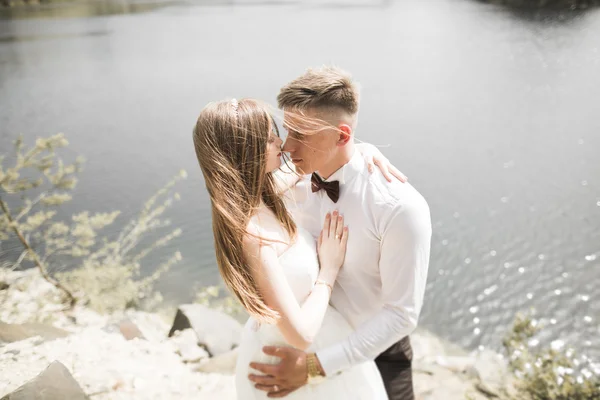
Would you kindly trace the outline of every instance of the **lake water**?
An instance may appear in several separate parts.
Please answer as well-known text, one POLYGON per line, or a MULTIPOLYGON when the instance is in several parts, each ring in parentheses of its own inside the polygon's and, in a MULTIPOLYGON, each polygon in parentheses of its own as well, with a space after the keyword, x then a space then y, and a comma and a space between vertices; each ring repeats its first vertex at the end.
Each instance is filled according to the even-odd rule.
POLYGON ((144 200, 183 167, 190 177, 177 187, 182 199, 168 214, 185 232, 169 250, 180 249, 185 260, 161 279, 159 287, 169 302, 190 301, 195 287, 219 282, 213 251, 209 203, 191 143, 191 131, 198 113, 208 101, 230 97, 256 97, 274 103, 278 88, 310 67, 332 62, 349 70, 362 85, 362 104, 358 138, 379 145, 390 145, 382 149, 429 201, 434 225, 431 266, 421 325, 468 348, 497 347, 517 311, 533 308, 548 326, 546 340, 565 339, 596 360, 600 357, 600 117, 600 10, 545 16, 520 13, 468 0, 313 2, 181 2, 168 5, 124 2, 93 2, 0 11, 0 144, 3 154, 19 132, 28 140, 64 131, 72 143, 66 157, 83 154, 88 160, 68 212, 123 210, 122 222, 133 216, 144 200))

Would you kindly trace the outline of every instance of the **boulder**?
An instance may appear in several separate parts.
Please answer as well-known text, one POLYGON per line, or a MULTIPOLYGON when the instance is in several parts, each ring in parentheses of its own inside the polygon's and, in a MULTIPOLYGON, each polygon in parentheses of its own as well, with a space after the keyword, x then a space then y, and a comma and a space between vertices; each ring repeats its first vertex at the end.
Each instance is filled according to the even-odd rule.
POLYGON ((197 304, 189 304, 179 306, 171 329, 168 335, 170 338, 177 331, 182 331, 189 328, 193 329, 197 336, 199 344, 205 348, 211 356, 215 356, 227 353, 239 345, 239 341, 241 336, 242 327, 240 323, 231 317, 221 312, 216 311, 205 306, 197 304))
POLYGON ((34 336, 39 336, 46 340, 51 340, 68 336, 70 332, 52 326, 39 323, 9 324, 0 322, 0 343, 5 342, 9 343, 22 340, 34 336))
POLYGON ((229 375, 235 374, 235 370, 238 354, 238 348, 235 349, 206 360, 201 363, 194 371, 208 373, 231 374, 229 375))
POLYGON ((67 369, 62 363, 55 361, 49 365, 46 369, 36 377, 18 388, 13 392, 4 396, 1 400, 63 400, 67 399, 72 400, 87 400, 89 399, 67 369))
POLYGON ((10 286, 7 282, 3 281, 0 281, 0 290, 5 290, 9 288, 10 286))

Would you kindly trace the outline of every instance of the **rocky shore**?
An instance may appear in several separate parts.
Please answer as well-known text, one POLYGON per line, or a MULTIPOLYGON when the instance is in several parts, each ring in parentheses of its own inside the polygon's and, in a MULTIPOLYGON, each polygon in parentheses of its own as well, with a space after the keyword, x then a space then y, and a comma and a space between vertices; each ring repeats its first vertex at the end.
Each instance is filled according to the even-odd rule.
MULTIPOLYGON (((35 270, 17 272, 0 270, 0 396, 0 400, 33 399, 43 391, 48 399, 224 399, 235 399, 234 369, 237 345, 241 324, 231 317, 198 304, 180 305, 174 317, 132 310, 110 315, 100 315, 82 305, 68 311, 59 303, 56 289, 38 276, 35 270)), ((469 353, 445 342, 428 332, 420 330, 413 334, 415 391, 419 400, 439 399, 444 400, 484 399, 494 397, 510 378, 501 356, 489 351, 469 353)))

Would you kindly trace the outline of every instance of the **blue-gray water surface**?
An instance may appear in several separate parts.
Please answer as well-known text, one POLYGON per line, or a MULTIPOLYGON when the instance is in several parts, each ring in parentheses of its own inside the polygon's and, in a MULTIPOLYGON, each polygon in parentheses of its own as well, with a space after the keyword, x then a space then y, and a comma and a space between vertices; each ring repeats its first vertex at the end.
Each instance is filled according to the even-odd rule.
MULTIPOLYGON (((208 101, 230 97, 255 97, 274 103, 278 88, 310 67, 332 62, 352 72, 363 88, 358 138, 383 146, 382 150, 429 200, 434 226, 431 265, 421 325, 472 350, 481 346, 498 347, 516 312, 533 308, 547 327, 546 340, 563 339, 597 360, 600 356, 600 300, 600 118, 600 10, 541 17, 465 0, 405 1, 399 2, 366 0, 321 2, 315 0, 292 2, 179 2, 164 6, 117 2, 69 3, 0 12, 0 154, 8 151, 12 140, 20 133, 28 140, 64 131, 71 143, 66 156, 83 155, 88 159, 68 212, 122 210, 121 224, 134 215, 143 201, 183 167, 190 176, 176 187, 182 198, 167 214, 184 232, 168 250, 180 249, 184 260, 165 275, 157 285, 169 302, 190 301, 197 286, 217 283, 208 198, 191 144, 191 131, 197 115, 208 101)), ((150 272, 160 261, 158 256, 144 266, 150 272)))

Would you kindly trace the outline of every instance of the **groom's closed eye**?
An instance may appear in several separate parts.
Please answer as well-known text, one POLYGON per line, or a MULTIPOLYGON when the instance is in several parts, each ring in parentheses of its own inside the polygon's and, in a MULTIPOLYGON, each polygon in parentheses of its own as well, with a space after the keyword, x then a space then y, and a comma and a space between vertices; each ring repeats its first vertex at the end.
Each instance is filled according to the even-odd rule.
POLYGON ((294 130, 288 129, 288 137, 292 138, 293 139, 300 140, 302 139, 304 135, 294 130))

